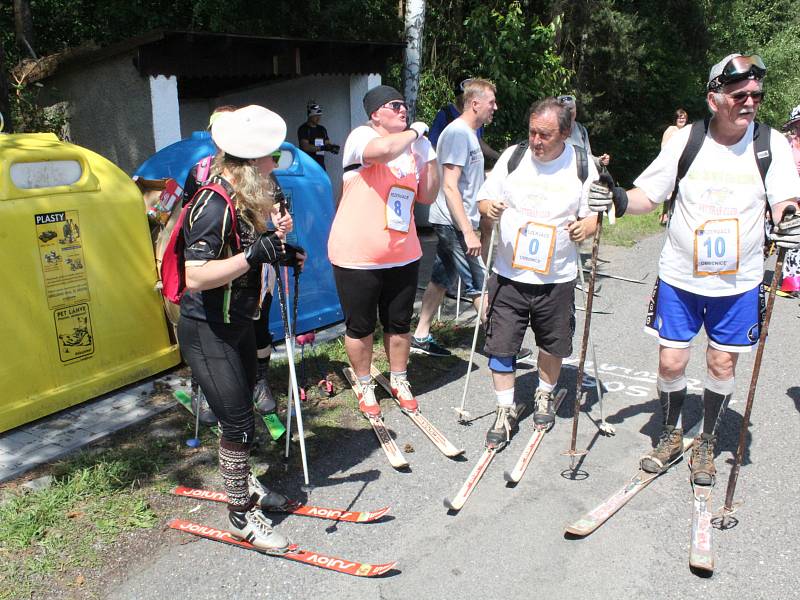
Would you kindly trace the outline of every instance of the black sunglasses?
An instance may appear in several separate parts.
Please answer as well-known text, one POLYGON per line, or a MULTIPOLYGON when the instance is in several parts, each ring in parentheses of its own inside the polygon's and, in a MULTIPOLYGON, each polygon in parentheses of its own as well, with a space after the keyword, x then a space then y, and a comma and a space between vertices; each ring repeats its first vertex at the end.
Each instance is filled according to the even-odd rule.
POLYGON ((400 110, 407 107, 406 103, 402 101, 393 101, 385 104, 384 107, 389 108, 395 112, 400 112, 400 110))
POLYGON ((753 91, 749 92, 745 91, 740 91, 732 93, 726 93, 725 95, 729 97, 736 103, 740 103, 745 101, 748 97, 753 99, 753 101, 757 103, 762 101, 765 96, 765 92, 762 90, 757 91, 753 91))

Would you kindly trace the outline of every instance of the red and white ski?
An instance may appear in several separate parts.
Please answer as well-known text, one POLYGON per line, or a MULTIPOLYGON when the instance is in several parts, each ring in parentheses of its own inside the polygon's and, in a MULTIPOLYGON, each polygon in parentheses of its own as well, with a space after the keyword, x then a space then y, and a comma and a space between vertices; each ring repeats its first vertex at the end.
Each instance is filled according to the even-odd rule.
MULTIPOLYGON (((280 512, 331 520, 358 523, 367 523, 376 521, 388 513, 391 507, 385 507, 375 511, 351 511, 304 504, 290 499, 288 504, 269 512, 280 512)), ((194 488, 183 486, 179 486, 172 490, 173 494, 180 496, 223 503, 228 501, 227 495, 223 492, 194 488)))
MULTIPOLYGON (((453 444, 418 410, 413 412, 403 411, 436 446, 442 453, 451 458, 462 455, 465 450, 458 448, 453 444)), ((373 365, 371 365, 371 373, 373 377, 397 404, 399 406, 399 401, 395 396, 392 390, 389 380, 373 365)))
MULTIPOLYGON (((534 455, 541 441, 547 433, 547 429, 542 429, 536 428, 533 433, 512 470, 504 472, 504 479, 510 483, 518 483, 524 474, 534 455)), ((554 411, 557 412, 567 392, 564 388, 556 393, 554 400, 554 411)))
POLYGON ((273 556, 299 562, 337 572, 362 577, 373 577, 385 574, 397 565, 396 561, 383 564, 372 564, 357 562, 303 549, 294 544, 289 547, 288 551, 278 554, 269 553, 257 548, 248 542, 237 538, 229 531, 206 526, 182 519, 174 519, 167 524, 170 528, 197 536, 273 556))
POLYGON ((458 492, 452 500, 445 498, 443 501, 444 506, 451 511, 459 511, 464 505, 481 478, 487 469, 497 452, 494 448, 486 447, 477 462, 475 466, 458 492))
MULTIPOLYGON (((573 535, 583 537, 592 533, 623 507, 634 497, 664 472, 652 474, 640 469, 629 482, 602 503, 571 524, 567 526, 566 532, 573 535)), ((701 423, 699 422, 689 431, 684 434, 683 443, 683 454, 693 446, 695 436, 699 431, 701 423)), ((683 456, 681 455, 667 465, 667 470, 683 456)))
MULTIPOLYGON (((402 469, 407 468, 409 464, 395 443, 384 423, 382 417, 378 416, 377 417, 365 415, 373 429, 384 452, 391 465, 396 469, 402 469)), ((344 375, 358 397, 360 393, 360 384, 356 375, 351 367, 345 367, 343 370, 344 375)))

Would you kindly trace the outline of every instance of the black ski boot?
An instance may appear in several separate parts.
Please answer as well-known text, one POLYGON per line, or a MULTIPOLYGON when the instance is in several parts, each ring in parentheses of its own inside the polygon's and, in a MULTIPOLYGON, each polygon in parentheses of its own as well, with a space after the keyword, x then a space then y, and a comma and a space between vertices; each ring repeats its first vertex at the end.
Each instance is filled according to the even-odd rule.
POLYGON ((714 449, 717 437, 713 434, 701 433, 695 440, 690 460, 691 477, 694 484, 700 486, 710 486, 714 485, 716 476, 716 469, 714 463, 714 449))
POLYGON ((260 414, 264 415, 275 412, 276 408, 276 404, 269 385, 267 379, 269 364, 269 357, 265 360, 259 360, 257 369, 257 378, 253 394, 253 401, 255 410, 260 414))
POLYGON ((199 411, 199 422, 206 427, 213 427, 218 425, 218 420, 209 406, 206 398, 202 390, 197 383, 193 381, 192 386, 193 391, 191 400, 192 412, 197 416, 199 411))
POLYGON ((666 426, 662 432, 656 446, 650 453, 643 456, 640 460, 641 469, 649 473, 660 473, 666 470, 670 464, 682 455, 683 451, 683 429, 676 427, 666 426))

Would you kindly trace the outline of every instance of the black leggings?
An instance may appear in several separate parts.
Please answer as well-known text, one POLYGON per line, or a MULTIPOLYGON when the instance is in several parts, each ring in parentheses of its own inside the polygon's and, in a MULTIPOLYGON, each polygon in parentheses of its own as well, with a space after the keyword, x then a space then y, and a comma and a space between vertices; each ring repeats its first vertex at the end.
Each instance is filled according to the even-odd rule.
POLYGON ((256 377, 256 341, 252 322, 220 323, 202 321, 182 316, 177 327, 178 339, 183 357, 192 371, 221 425, 223 439, 242 444, 249 444, 254 439, 255 423, 252 402, 252 392, 256 377))

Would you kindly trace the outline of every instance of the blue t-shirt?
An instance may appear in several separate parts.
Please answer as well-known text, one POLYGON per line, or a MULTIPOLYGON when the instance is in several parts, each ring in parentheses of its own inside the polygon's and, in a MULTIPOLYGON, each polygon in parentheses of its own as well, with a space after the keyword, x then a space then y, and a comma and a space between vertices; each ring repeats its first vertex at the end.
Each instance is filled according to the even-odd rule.
MULTIPOLYGON (((439 137, 446 126, 461 115, 461 114, 453 103, 449 103, 447 106, 439 110, 434 119, 429 129, 428 137, 430 142, 436 148, 439 137)), ((482 125, 476 132, 479 139, 482 137, 483 129, 482 125)))

